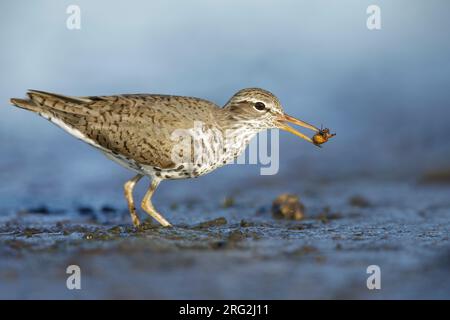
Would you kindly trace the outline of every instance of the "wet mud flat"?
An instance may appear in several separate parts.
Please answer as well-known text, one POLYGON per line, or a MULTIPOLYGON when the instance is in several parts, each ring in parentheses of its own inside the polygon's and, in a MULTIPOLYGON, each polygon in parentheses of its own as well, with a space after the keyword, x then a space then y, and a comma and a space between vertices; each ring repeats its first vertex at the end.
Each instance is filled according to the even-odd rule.
POLYGON ((318 183, 302 187, 273 185, 256 187, 245 193, 237 192, 231 197, 211 197, 209 201, 183 201, 160 208, 175 227, 163 228, 148 220, 139 228, 132 228, 124 205, 113 205, 54 208, 45 205, 0 214, 0 298, 59 298, 63 299, 102 298, 157 298, 202 299, 241 298, 245 299, 350 298, 450 298, 450 244, 449 240, 450 220, 450 185, 376 181, 338 181, 331 183, 318 183), (298 195, 305 209, 305 216, 300 220, 288 220, 272 214, 272 201, 285 190, 298 195), (67 290, 66 285, 66 267, 77 264, 81 270, 81 290, 67 290), (371 265, 378 265, 381 270, 381 290, 367 289, 367 268, 371 265))

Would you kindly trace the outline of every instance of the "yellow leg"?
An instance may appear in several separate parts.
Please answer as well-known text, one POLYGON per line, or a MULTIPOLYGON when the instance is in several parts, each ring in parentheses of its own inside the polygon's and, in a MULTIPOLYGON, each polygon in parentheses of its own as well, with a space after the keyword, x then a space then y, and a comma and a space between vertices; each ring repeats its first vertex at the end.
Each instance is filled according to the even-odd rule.
POLYGON ((129 210, 133 224, 135 227, 139 226, 140 222, 138 217, 136 213, 133 196, 133 190, 138 181, 144 176, 140 174, 137 174, 137 175, 125 183, 124 186, 125 196, 128 203, 129 210))
POLYGON ((148 190, 145 195, 142 201, 141 206, 144 211, 151 216, 161 224, 162 226, 167 227, 171 226, 171 224, 160 214, 155 210, 151 202, 151 198, 154 192, 158 186, 161 180, 157 179, 153 179, 148 190))

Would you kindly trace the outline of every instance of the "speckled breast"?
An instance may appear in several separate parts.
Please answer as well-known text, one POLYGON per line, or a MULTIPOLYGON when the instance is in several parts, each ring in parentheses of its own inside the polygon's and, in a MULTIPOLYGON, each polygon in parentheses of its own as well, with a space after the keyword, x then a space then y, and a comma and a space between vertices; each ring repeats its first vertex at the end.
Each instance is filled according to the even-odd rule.
POLYGON ((162 179, 173 179, 194 178, 208 173, 226 164, 231 163, 244 151, 250 140, 257 133, 249 130, 238 129, 224 130, 208 124, 200 123, 196 123, 193 128, 187 129, 181 129, 173 134, 171 138, 175 141, 172 151, 171 159, 175 165, 170 168, 160 168, 152 166, 141 166, 131 161, 128 165, 134 170, 146 175, 162 179))

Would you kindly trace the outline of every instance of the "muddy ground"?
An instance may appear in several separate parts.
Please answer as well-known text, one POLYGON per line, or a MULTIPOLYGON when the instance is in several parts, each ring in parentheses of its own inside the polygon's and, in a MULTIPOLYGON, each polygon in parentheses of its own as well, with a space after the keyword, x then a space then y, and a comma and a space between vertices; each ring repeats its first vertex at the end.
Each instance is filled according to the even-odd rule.
POLYGON ((174 228, 162 228, 148 220, 139 228, 132 228, 119 187, 113 204, 89 205, 89 201, 64 206, 64 201, 3 212, 0 217, 0 298, 89 298, 178 298, 182 299, 239 298, 254 299, 341 298, 450 298, 450 245, 449 241, 450 219, 450 184, 425 181, 354 180, 283 185, 276 180, 273 184, 249 186, 252 182, 228 190, 225 198, 220 195, 181 200, 175 203, 157 204, 173 224, 174 228), (271 212, 272 202, 283 190, 299 195, 306 209, 304 220, 294 221, 274 218, 271 212), (73 264, 80 266, 82 274, 81 290, 67 290, 66 285, 66 267, 73 264), (378 265, 381 269, 381 290, 367 290, 368 265, 378 265))

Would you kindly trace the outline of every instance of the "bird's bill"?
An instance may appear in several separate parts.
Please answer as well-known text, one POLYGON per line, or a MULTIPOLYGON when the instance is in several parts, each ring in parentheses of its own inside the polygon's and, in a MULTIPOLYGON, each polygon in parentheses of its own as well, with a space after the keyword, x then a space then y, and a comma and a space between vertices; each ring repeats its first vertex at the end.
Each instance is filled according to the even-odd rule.
POLYGON ((305 140, 314 144, 313 140, 309 137, 302 133, 296 130, 287 124, 287 122, 307 128, 316 132, 318 132, 321 130, 316 127, 308 123, 290 116, 286 114, 283 114, 278 120, 278 128, 289 132, 305 140))

